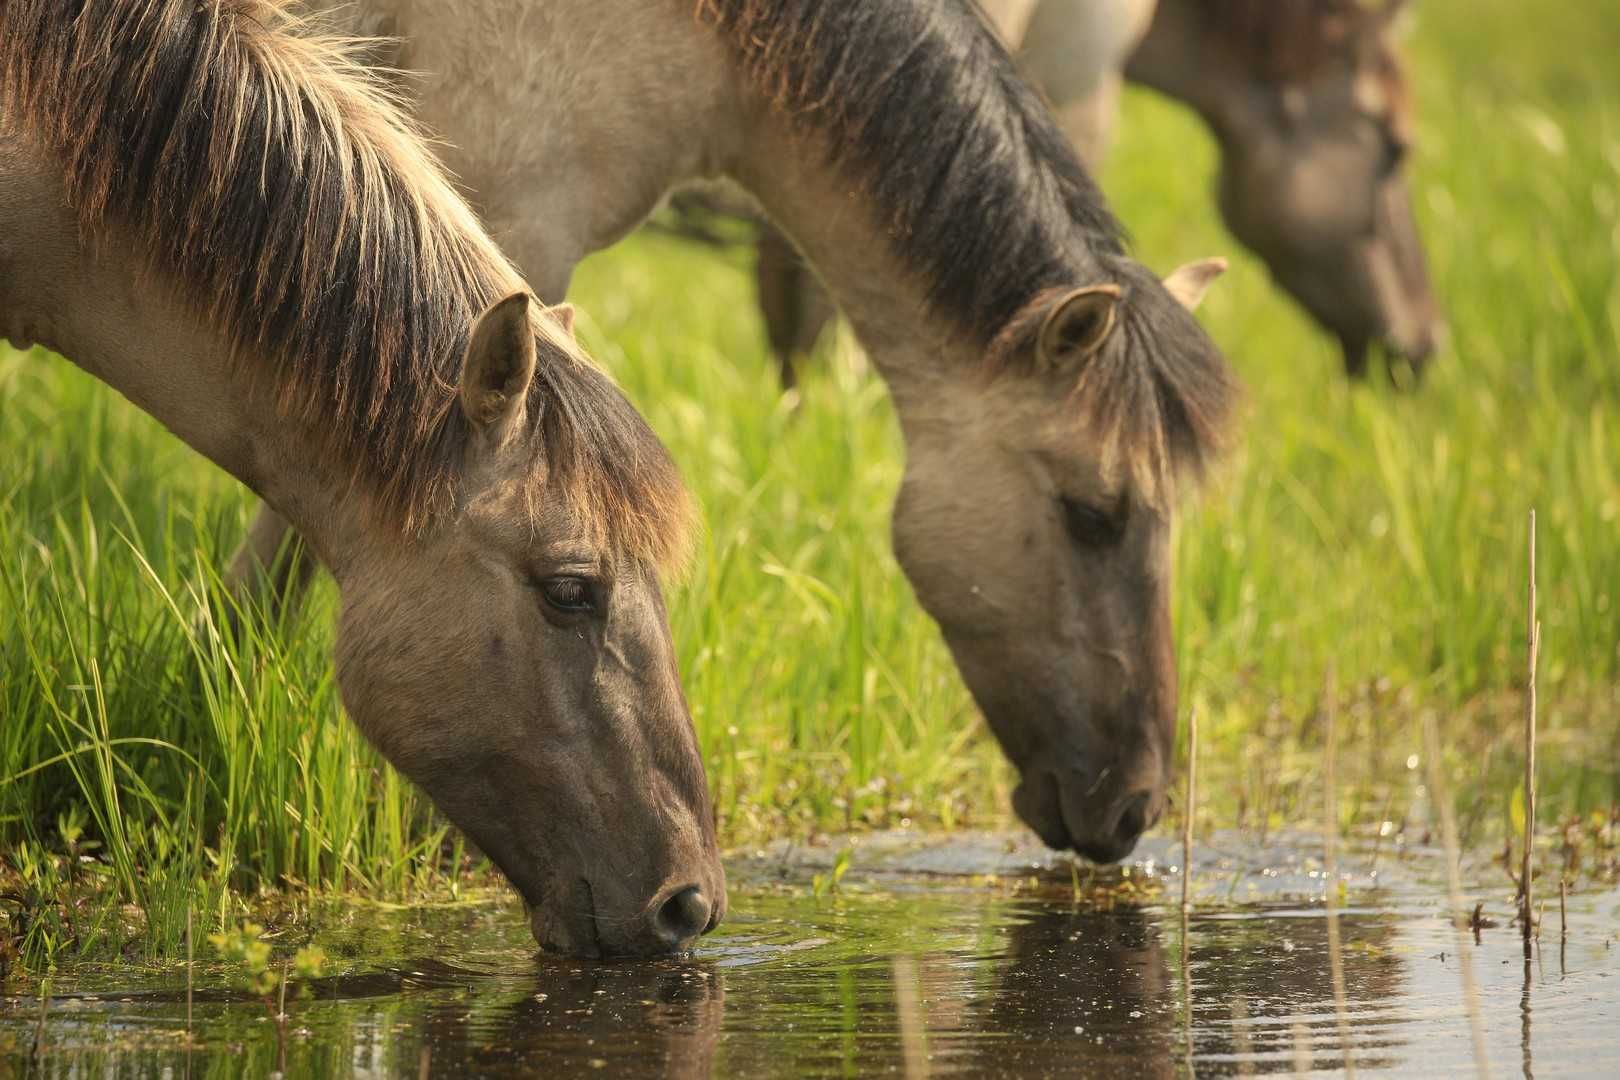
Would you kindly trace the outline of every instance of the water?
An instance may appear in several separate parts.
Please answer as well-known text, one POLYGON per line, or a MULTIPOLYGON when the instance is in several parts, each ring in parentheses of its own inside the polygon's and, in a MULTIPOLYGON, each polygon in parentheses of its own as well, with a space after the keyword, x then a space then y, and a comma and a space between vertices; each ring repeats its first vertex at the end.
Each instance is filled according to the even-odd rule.
MULTIPOLYGON (((1350 851, 1344 858, 1345 900, 1340 922, 1346 999, 1342 1028, 1330 977, 1322 877, 1308 842, 1255 847, 1252 836, 1206 843, 1195 860, 1196 906, 1183 935, 1174 849, 1152 844, 1127 875, 1075 875, 1066 864, 1016 838, 981 835, 932 842, 894 835, 863 839, 835 895, 824 886, 835 848, 780 848, 733 863, 732 915, 688 960, 598 964, 535 956, 518 913, 506 902, 397 910, 345 903, 316 909, 276 940, 287 952, 313 938, 328 952, 327 973, 289 1000, 283 1034, 237 972, 199 963, 188 1048, 183 966, 80 969, 52 979, 41 1029, 38 997, 0 997, 0 1075, 420 1075, 516 1074, 642 1076, 1187 1074, 1339 1071, 1349 1053, 1357 1068, 1427 1076, 1470 1072, 1473 1058, 1455 931, 1444 917, 1434 853, 1350 851)), ((1540 948, 1525 962, 1504 875, 1487 864, 1477 871, 1487 919, 1471 956, 1485 1041, 1493 1074, 1620 1076, 1620 892, 1592 885, 1570 897, 1568 944, 1559 949, 1556 894, 1550 898, 1540 948)))

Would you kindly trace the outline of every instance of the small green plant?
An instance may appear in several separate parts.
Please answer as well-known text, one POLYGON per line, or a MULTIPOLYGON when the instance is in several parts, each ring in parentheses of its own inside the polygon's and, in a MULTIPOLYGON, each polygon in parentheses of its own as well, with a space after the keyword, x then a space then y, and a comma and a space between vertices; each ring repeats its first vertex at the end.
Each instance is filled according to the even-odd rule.
POLYGON ((263 1000, 273 1017, 282 1020, 284 1011, 274 1002, 278 990, 284 1003, 289 971, 300 979, 299 996, 307 993, 307 981, 319 977, 325 967, 326 955, 320 947, 311 945, 299 948, 289 963, 284 962, 278 967, 272 963, 272 946, 263 939, 265 927, 247 920, 235 928, 209 935, 208 939, 224 960, 239 965, 247 976, 249 989, 263 1000))
MULTIPOLYGON (((300 948, 293 957, 292 971, 303 981, 318 978, 324 969, 326 955, 320 947, 311 945, 300 948)), ((300 986, 300 994, 307 992, 307 986, 300 986)))
POLYGON ((853 849, 846 847, 838 853, 829 872, 825 874, 818 873, 812 876, 812 891, 817 900, 829 895, 838 895, 841 881, 849 869, 853 849))
POLYGON ((248 977, 251 991, 265 1000, 268 1005, 281 980, 280 973, 270 968, 271 946, 261 938, 265 928, 253 922, 244 922, 235 929, 209 935, 209 941, 227 962, 238 964, 248 977))

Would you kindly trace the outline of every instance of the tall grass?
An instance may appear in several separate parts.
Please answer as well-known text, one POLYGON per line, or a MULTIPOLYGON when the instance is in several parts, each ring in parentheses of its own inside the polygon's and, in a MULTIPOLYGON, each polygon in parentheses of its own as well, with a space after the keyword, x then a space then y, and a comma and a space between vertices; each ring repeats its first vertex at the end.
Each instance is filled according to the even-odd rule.
MULTIPOLYGON (((1243 374, 1251 397, 1243 447, 1184 513, 1177 540, 1176 629, 1186 703, 1204 716, 1204 814, 1268 827, 1309 814, 1318 773, 1317 696, 1329 663, 1340 673, 1343 814, 1364 820, 1397 799, 1424 713, 1436 714, 1454 790, 1471 794, 1464 827, 1502 820, 1515 773, 1525 508, 1540 512, 1543 622, 1542 802, 1550 815, 1614 802, 1620 755, 1620 90, 1608 68, 1620 50, 1620 26, 1592 6, 1482 3, 1422 6, 1413 46, 1422 122, 1414 191, 1454 339, 1418 392, 1344 383, 1333 348, 1292 311, 1216 223, 1208 196, 1214 151, 1191 118, 1141 94, 1128 98, 1121 140, 1104 178, 1144 260, 1163 268, 1212 252, 1233 255, 1235 267, 1206 303, 1206 322, 1243 374)), ((250 617, 241 639, 219 633, 226 606, 216 576, 252 511, 241 490, 111 393, 55 357, 0 351, 0 849, 12 877, 40 883, 84 866, 146 912, 144 927, 32 922, 37 956, 59 942, 175 946, 187 896, 215 923, 253 890, 290 884, 398 895, 447 885, 446 833, 422 798, 376 759, 341 715, 329 665, 331 586, 285 626, 250 617), (88 865, 61 855, 83 843, 98 844, 88 865)), ((888 551, 887 508, 901 473, 902 447, 883 388, 846 339, 807 375, 800 409, 782 405, 752 307, 745 260, 646 234, 584 265, 576 280, 585 337, 671 445, 704 506, 708 528, 693 572, 670 599, 681 665, 728 841, 905 818, 946 825, 1004 820, 1010 776, 888 551)))

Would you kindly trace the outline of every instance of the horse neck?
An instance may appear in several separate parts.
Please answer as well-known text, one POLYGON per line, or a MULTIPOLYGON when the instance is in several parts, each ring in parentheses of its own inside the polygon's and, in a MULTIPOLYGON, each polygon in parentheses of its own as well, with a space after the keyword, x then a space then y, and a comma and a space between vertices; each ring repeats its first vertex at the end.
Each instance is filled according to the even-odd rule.
POLYGON ((912 388, 934 382, 946 371, 962 367, 945 359, 962 332, 927 303, 925 285, 895 257, 875 206, 848 177, 827 165, 825 153, 815 141, 794 132, 761 102, 746 129, 750 133, 729 172, 760 204, 774 223, 794 241, 840 308, 869 357, 888 383, 898 406, 904 409, 912 388))
POLYGON ((1126 65, 1126 78, 1194 108, 1219 137, 1227 138, 1247 122, 1259 84, 1243 70, 1229 50, 1210 40, 1204 28, 1205 13, 1195 0, 1159 0, 1148 31, 1126 65))
POLYGON ((0 335, 20 348, 42 344, 114 388, 197 451, 260 494, 301 530, 322 562, 340 576, 368 527, 328 463, 316 459, 314 433, 277 416, 266 395, 252 392, 230 362, 222 340, 154 274, 134 264, 126 253, 134 248, 114 229, 101 229, 87 241, 67 205, 60 170, 20 140, 0 132, 0 335))

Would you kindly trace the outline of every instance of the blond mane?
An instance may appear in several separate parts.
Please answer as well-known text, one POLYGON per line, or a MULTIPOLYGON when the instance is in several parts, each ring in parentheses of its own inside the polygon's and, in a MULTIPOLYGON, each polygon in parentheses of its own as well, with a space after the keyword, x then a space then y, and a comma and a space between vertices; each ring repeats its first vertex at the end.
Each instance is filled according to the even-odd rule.
MULTIPOLYGON (((357 53, 369 43, 323 34, 281 0, 7 0, 0 4, 0 83, 8 122, 37 139, 63 162, 70 201, 90 237, 112 221, 134 234, 151 271, 174 283, 229 343, 236 366, 283 414, 320 431, 382 519, 414 531, 452 505, 469 424, 456 404, 460 368, 472 323, 487 304, 524 286, 453 187, 387 85, 362 66, 357 53)), ((562 497, 613 547, 663 563, 684 545, 689 499, 663 447, 609 380, 589 363, 554 319, 534 319, 540 361, 529 403, 535 456, 527 478, 532 503, 562 497)))

